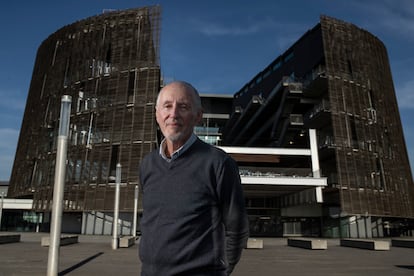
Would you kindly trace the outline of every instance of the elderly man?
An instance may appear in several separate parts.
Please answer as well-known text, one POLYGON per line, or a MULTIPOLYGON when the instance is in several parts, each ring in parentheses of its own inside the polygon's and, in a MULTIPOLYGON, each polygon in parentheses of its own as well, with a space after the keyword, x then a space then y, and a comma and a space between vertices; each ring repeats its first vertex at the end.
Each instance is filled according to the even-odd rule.
POLYGON ((170 275, 229 275, 239 260, 248 237, 248 224, 243 193, 238 168, 234 160, 223 151, 200 140, 193 132, 194 126, 198 124, 202 118, 201 100, 195 88, 187 82, 174 82, 165 86, 159 93, 156 104, 156 120, 164 136, 159 149, 149 154, 143 159, 140 169, 140 178, 143 195, 143 216, 141 222, 140 256, 142 263, 142 276, 157 275, 165 276, 170 275))

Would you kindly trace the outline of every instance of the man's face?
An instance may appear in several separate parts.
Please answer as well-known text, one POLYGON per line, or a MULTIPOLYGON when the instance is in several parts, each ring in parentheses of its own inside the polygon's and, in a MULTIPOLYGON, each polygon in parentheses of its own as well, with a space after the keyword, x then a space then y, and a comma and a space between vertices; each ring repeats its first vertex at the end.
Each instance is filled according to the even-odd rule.
POLYGON ((202 116, 201 111, 197 111, 196 105, 194 107, 193 95, 193 91, 189 88, 181 84, 173 83, 172 84, 165 86, 160 93, 156 109, 156 119, 165 138, 170 142, 181 147, 192 134, 194 126, 198 123, 202 116))

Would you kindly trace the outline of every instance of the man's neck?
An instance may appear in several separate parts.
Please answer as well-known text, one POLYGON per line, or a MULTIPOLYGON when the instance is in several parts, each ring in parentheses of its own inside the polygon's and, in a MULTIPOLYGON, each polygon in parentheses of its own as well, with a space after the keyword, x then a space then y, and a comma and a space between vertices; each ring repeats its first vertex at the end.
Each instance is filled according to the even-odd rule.
POLYGON ((183 144, 183 142, 177 142, 175 143, 168 140, 166 140, 166 146, 164 152, 166 156, 170 158, 173 153, 185 144, 185 140, 183 144))
POLYGON ((166 146, 164 152, 167 157, 171 157, 172 154, 183 146, 190 138, 192 134, 191 132, 190 135, 189 135, 183 139, 181 139, 178 141, 172 141, 168 139, 165 140, 166 146))
POLYGON ((195 134, 191 134, 187 140, 183 143, 172 143, 172 141, 168 141, 167 139, 164 139, 161 144, 160 151, 161 156, 168 161, 168 159, 171 160, 177 158, 180 154, 184 152, 196 141, 197 137, 195 134))

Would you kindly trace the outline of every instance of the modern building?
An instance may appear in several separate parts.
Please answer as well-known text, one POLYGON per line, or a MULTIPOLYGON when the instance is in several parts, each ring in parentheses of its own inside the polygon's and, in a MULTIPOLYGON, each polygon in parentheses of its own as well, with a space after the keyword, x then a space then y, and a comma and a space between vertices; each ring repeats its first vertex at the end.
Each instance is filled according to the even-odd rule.
MULTIPOLYGON (((308 147, 307 129, 317 129, 321 175, 328 178, 328 186, 323 189, 323 203, 311 212, 305 199, 292 190, 287 196, 279 196, 271 193, 263 194, 247 193, 249 214, 267 218, 274 227, 270 234, 281 235, 282 224, 295 226, 296 230, 289 234, 317 234, 330 237, 366 237, 404 234, 414 217, 414 187, 386 49, 383 43, 375 36, 355 25, 322 15, 319 24, 307 32, 286 51, 250 80, 235 94, 232 114, 223 133, 223 146, 301 148, 308 147), (297 196, 298 201, 288 199, 297 196), (296 212, 287 212, 288 208, 296 212)), ((299 175, 307 172, 302 170, 307 161, 290 159, 285 165, 280 167, 278 173, 282 174, 299 175)))
POLYGON ((199 138, 207 143, 217 146, 221 145, 223 133, 222 132, 227 122, 230 117, 230 113, 232 108, 233 100, 233 96, 224 94, 204 94, 200 94, 203 111, 203 117, 202 121, 199 125, 195 127, 194 132, 199 138))
POLYGON ((52 205, 56 152, 56 140, 59 124, 60 102, 63 95, 71 95, 72 103, 68 144, 66 176, 64 195, 64 209, 62 231, 89 233, 110 233, 112 226, 112 211, 114 210, 115 170, 118 163, 122 165, 122 182, 120 196, 120 219, 128 225, 122 225, 129 229, 134 203, 134 193, 138 180, 138 167, 142 157, 157 146, 157 130, 154 111, 155 100, 160 86, 159 44, 160 22, 160 6, 142 8, 110 12, 84 19, 64 27, 49 36, 39 47, 34 68, 10 182, 8 197, 19 198, 33 198, 33 209, 41 216, 40 220, 44 230, 48 230, 52 205))
MULTIPOLYGON (((242 87, 234 96, 202 94, 203 121, 194 131, 204 141, 223 148, 238 161, 253 236, 284 236, 293 235, 339 237, 368 237, 401 234, 414 218, 414 188, 386 50, 382 42, 370 33, 346 22, 322 16, 319 23, 242 87)), ((34 200, 26 218, 37 231, 48 231, 53 197, 56 151, 61 97, 68 94, 72 100, 64 193, 62 231, 89 234, 110 234, 112 230, 115 189, 115 173, 117 164, 122 164, 120 202, 121 235, 131 234, 138 182, 138 167, 143 156, 158 146, 161 136, 156 124, 154 110, 156 97, 163 84, 160 76, 159 53, 160 7, 153 6, 122 11, 114 11, 84 19, 59 29, 45 40, 38 50, 13 168, 7 198, 34 200)))

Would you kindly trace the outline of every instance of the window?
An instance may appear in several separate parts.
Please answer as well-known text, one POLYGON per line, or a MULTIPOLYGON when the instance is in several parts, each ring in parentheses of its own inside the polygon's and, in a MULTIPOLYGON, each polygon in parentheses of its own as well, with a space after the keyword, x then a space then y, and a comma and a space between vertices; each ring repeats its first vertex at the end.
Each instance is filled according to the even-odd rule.
POLYGON ((355 119, 353 116, 349 116, 349 121, 350 125, 349 129, 350 133, 347 135, 349 135, 350 145, 352 148, 357 149, 359 148, 358 144, 358 140, 356 124, 355 119))
POLYGON ((370 108, 375 109, 374 98, 373 92, 372 89, 369 89, 368 92, 368 98, 370 106, 370 108))
POLYGON ((376 176, 378 177, 377 182, 377 188, 381 190, 384 190, 385 184, 385 180, 384 176, 382 160, 379 159, 379 157, 376 157, 376 176))
POLYGON ((292 51, 291 53, 289 53, 286 57, 285 55, 284 62, 286 62, 293 58, 294 54, 292 51))
POLYGON ((68 87, 70 84, 70 63, 71 61, 69 57, 66 61, 66 65, 64 77, 64 82, 63 84, 64 88, 68 87))
POLYGON ((115 180, 116 172, 116 166, 118 162, 119 148, 121 146, 117 145, 112 145, 111 159, 110 162, 110 180, 115 180))
POLYGON ((273 66, 273 71, 274 71, 281 67, 281 61, 280 61, 273 66))
POLYGON ((127 91, 127 101, 130 105, 130 103, 134 103, 135 80, 136 76, 135 71, 131 71, 129 74, 128 86, 127 91))
POLYGON ((348 72, 351 78, 353 77, 352 63, 351 62, 348 58, 347 60, 348 72))

